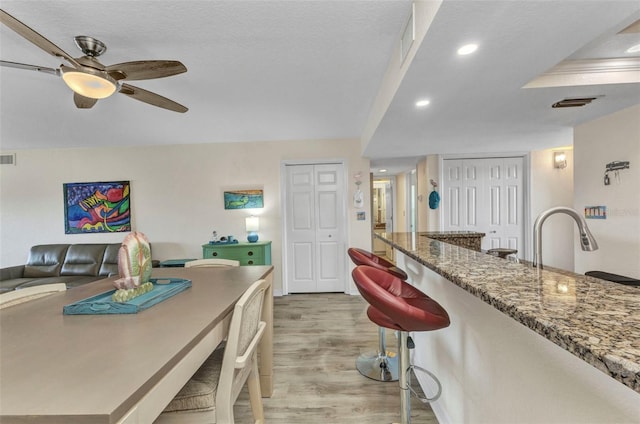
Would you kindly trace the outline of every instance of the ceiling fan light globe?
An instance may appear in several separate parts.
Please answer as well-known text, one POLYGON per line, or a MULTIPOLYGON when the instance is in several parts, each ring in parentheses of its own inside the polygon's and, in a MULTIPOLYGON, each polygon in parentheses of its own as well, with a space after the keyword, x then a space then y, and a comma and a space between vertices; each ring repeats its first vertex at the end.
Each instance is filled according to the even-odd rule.
POLYGON ((110 96, 116 91, 117 85, 115 81, 100 76, 73 70, 69 71, 63 72, 62 77, 64 81, 71 90, 85 97, 96 99, 102 99, 110 96))

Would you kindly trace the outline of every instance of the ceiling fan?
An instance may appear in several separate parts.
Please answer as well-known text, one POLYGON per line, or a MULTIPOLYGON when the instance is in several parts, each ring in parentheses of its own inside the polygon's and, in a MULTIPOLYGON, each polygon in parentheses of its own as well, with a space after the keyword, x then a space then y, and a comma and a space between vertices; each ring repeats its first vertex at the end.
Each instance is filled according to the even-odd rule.
POLYGON ((96 58, 106 51, 105 44, 94 38, 86 36, 75 36, 75 42, 79 49, 83 52, 84 56, 74 58, 47 39, 0 8, 0 22, 51 55, 65 59, 71 66, 61 64, 58 69, 0 60, 0 66, 38 71, 62 77, 64 81, 74 92, 74 101, 77 108, 86 109, 93 107, 99 99, 108 97, 117 91, 137 100, 162 108, 177 112, 183 113, 189 110, 185 106, 152 92, 128 84, 124 81, 155 79, 171 76, 186 72, 187 68, 180 61, 160 60, 148 60, 127 62, 106 66, 100 63, 96 58))

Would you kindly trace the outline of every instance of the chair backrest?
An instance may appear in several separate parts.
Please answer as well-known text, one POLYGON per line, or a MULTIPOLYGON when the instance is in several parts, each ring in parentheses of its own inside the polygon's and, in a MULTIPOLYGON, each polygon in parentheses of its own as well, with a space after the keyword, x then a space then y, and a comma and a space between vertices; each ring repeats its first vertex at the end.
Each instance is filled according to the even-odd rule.
POLYGON ((236 267, 240 265, 240 262, 236 260, 223 259, 213 258, 208 259, 200 259, 189 261, 185 263, 185 268, 198 267, 236 267))
POLYGON ((233 417, 233 406, 254 366, 257 370, 257 348, 266 328, 266 324, 262 319, 262 312, 266 293, 269 283, 265 280, 258 280, 244 293, 235 306, 228 334, 216 397, 216 414, 219 422, 226 422, 223 417, 233 417))
POLYGON ((67 286, 63 283, 56 283, 54 284, 46 284, 18 289, 6 292, 0 294, 0 309, 26 302, 58 292, 65 291, 67 286))

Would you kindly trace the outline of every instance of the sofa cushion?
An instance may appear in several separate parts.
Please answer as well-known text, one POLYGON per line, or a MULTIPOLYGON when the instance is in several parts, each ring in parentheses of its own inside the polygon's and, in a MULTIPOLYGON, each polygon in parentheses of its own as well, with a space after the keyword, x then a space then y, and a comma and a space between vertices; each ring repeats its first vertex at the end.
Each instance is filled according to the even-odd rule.
POLYGON ((0 269, 0 281, 14 279, 19 278, 23 278, 25 265, 15 265, 17 266, 12 266, 0 269))
POLYGON ((60 275, 61 267, 68 249, 69 245, 65 244, 56 244, 54 245, 37 245, 32 247, 30 251, 28 260, 25 266, 23 277, 28 278, 36 278, 56 276, 60 275))
POLYGON ((15 289, 20 289, 35 286, 47 284, 64 283, 67 287, 69 289, 80 286, 85 284, 104 279, 106 277, 96 276, 59 276, 57 277, 51 277, 35 279, 21 279, 25 281, 21 284, 15 287, 15 289))
POLYGON ((60 275, 89 276, 97 276, 99 271, 106 246, 105 244, 74 244, 69 247, 61 270, 60 275))
POLYGON ((30 282, 34 280, 34 278, 12 278, 14 279, 0 280, 0 293, 13 290, 17 287, 21 286, 23 284, 30 282))
POLYGON ((64 282, 68 289, 84 285, 85 284, 104 279, 108 277, 98 276, 74 276, 69 280, 64 282))
POLYGON ((118 267, 118 251, 122 244, 110 244, 106 246, 103 258, 99 273, 100 276, 108 277, 113 275, 117 276, 119 274, 118 267))

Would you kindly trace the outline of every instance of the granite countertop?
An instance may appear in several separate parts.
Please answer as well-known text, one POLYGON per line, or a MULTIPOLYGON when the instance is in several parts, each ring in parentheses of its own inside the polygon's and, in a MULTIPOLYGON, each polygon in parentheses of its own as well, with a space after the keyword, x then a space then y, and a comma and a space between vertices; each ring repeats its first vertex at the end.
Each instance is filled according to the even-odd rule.
POLYGON ((639 393, 640 389, 640 287, 627 286, 565 271, 546 269, 539 270, 525 263, 518 263, 424 237, 427 233, 382 233, 375 236, 449 280, 463 289, 639 393))
POLYGON ((486 235, 485 233, 468 231, 440 231, 436 232, 422 232, 416 233, 423 237, 427 237, 435 239, 446 238, 472 238, 483 237, 486 235))

